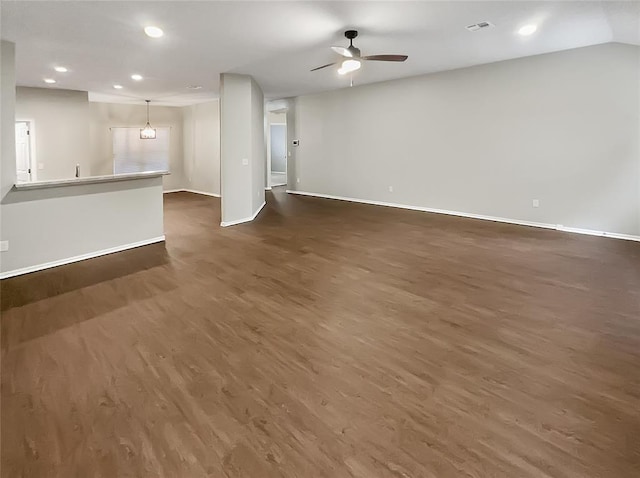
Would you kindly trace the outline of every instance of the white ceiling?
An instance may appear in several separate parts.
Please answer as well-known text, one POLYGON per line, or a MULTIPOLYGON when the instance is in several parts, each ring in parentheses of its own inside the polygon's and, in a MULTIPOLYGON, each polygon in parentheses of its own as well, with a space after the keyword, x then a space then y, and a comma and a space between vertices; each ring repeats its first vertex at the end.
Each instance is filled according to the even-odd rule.
POLYGON ((328 90, 348 86, 348 80, 330 68, 315 72, 308 70, 338 58, 328 46, 349 44, 343 36, 344 29, 355 28, 361 33, 354 43, 366 54, 409 54, 406 63, 367 62, 353 77, 357 85, 613 41, 640 44, 640 1, 613 2, 567 1, 550 2, 492 1, 459 2, 401 1, 256 2, 124 1, 23 1, 1 0, 1 37, 16 43, 17 83, 24 86, 46 87, 44 77, 55 77, 59 82, 53 87, 89 91, 93 100, 125 102, 149 98, 160 104, 183 105, 201 102, 218 97, 220 73, 228 72, 253 75, 270 99, 328 90), (160 26, 166 34, 162 39, 150 39, 141 30, 149 24, 160 26), (538 23, 538 32, 528 38, 517 35, 518 27, 529 23, 538 23), (472 33, 466 30, 465 25, 490 20, 496 27, 472 33), (70 71, 62 75, 53 71, 55 65, 65 65, 70 71), (145 81, 135 82, 129 78, 134 73, 143 74, 145 81), (203 85, 201 90, 187 90, 187 85, 203 85), (117 91, 111 86, 117 82, 126 88, 117 91))

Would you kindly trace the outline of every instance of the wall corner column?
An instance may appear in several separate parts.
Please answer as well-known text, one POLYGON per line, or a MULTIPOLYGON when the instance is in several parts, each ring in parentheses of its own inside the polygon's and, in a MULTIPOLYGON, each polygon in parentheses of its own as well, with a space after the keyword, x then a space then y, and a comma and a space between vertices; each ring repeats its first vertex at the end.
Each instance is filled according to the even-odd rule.
POLYGON ((223 73, 220 78, 220 136, 221 198, 221 226, 228 226, 250 221, 254 219, 265 204, 265 172, 266 152, 264 136, 264 98, 261 88, 253 78, 247 75, 223 73))

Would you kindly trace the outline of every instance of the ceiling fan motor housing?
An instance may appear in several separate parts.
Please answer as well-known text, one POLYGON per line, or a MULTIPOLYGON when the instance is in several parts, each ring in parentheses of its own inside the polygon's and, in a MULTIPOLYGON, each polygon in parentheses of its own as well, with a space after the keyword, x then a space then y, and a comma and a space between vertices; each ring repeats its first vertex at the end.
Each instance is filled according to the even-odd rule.
POLYGON ((353 45, 353 39, 355 39, 358 35, 358 31, 354 30, 347 30, 344 34, 346 38, 350 40, 350 44, 348 48, 346 49, 350 51, 353 58, 357 58, 360 57, 360 50, 354 46, 353 45))
POLYGON ((356 30, 347 30, 344 35, 347 39, 351 40, 355 39, 358 35, 358 31, 356 30))

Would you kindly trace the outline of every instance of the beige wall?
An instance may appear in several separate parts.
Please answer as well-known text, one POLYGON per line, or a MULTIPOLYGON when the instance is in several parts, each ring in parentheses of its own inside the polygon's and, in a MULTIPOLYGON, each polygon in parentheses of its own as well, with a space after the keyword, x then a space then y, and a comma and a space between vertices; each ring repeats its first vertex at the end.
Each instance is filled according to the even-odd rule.
MULTIPOLYGON (((80 164, 81 177, 113 174, 112 136, 109 127, 142 127, 146 121, 146 105, 114 104, 89 102, 87 92, 56 89, 18 87, 16 98, 16 120, 33 120, 35 130, 37 163, 43 168, 37 170, 37 180, 44 180, 70 178, 75 175, 75 164, 80 164)), ((152 126, 169 127, 171 132, 169 166, 171 174, 163 178, 164 189, 178 189, 187 187, 184 172, 183 151, 183 108, 151 105, 150 114, 152 126)), ((213 174, 207 170, 208 176, 213 174)))
POLYGON ((269 124, 274 123, 286 123, 286 112, 268 112, 268 120, 269 124))
POLYGON ((251 159, 250 157, 252 172, 252 207, 253 213, 257 211, 265 204, 266 150, 266 125, 263 93, 257 82, 251 77, 251 159))
POLYGON ((221 103, 220 114, 222 217, 222 225, 228 225, 251 220, 264 202, 265 172, 265 129, 264 102, 262 92, 257 84, 250 76, 234 74, 221 74, 221 103))
POLYGON ((640 167, 639 122, 640 48, 631 45, 607 44, 590 47, 300 97, 288 102, 289 138, 301 140, 290 161, 290 189, 355 198, 623 234, 640 235, 640 167), (540 208, 532 208, 532 199, 540 200, 540 208))
MULTIPOLYGON (((113 173, 112 139, 109 127, 143 127, 146 122, 146 105, 140 105, 98 103, 89 103, 90 122, 89 126, 91 143, 91 169, 92 175, 104 175, 113 173)), ((174 107, 158 106, 150 105, 150 121, 153 127, 170 127, 170 144, 169 167, 171 174, 163 178, 164 190, 184 188, 183 145, 183 123, 182 108, 174 107)))
POLYGON ((15 120, 28 120, 32 122, 32 131, 35 135, 35 156, 38 164, 36 171, 38 180, 48 180, 70 178, 74 178, 76 165, 80 165, 80 176, 90 176, 89 105, 87 92, 48 88, 38 88, 16 87, 15 120))
MULTIPOLYGON (((16 177, 15 122, 15 103, 16 99, 15 66, 15 44, 2 40, 0 44, 0 163, 0 201, 4 199, 15 183, 16 177)), ((4 225, 0 217, 0 227, 4 225)), ((0 253, 0 261, 2 256, 0 253)))
POLYGON ((32 268, 39 269, 43 265, 117 249, 124 249, 137 245, 163 240, 163 214, 162 179, 158 177, 126 181, 87 185, 76 185, 28 191, 12 191, 5 198, 2 208, 3 223, 2 240, 9 240, 10 250, 2 253, 0 276, 13 275, 17 272, 27 272, 32 268))
POLYGON ((183 107, 183 144, 184 174, 185 178, 184 187, 190 190, 220 195, 220 125, 219 100, 205 103, 183 107))
MULTIPOLYGON (((0 253, 0 276, 5 276, 73 258, 160 240, 163 234, 162 186, 160 177, 104 184, 68 186, 28 191, 17 191, 12 189, 16 179, 15 143, 16 95, 14 45, 2 40, 0 59, 1 152, 0 163, 2 200, 0 206, 0 240, 8 242, 9 250, 0 253)), ((46 90, 21 92, 23 113, 28 108, 30 114, 35 115, 37 134, 43 135, 44 145, 37 150, 38 161, 59 161, 60 164, 47 163, 43 171, 57 170, 62 177, 74 177, 62 174, 65 159, 46 154, 48 149, 71 151, 87 139, 88 127, 81 133, 84 138, 76 138, 73 129, 82 109, 76 92, 53 91, 46 90), (49 123, 55 115, 52 111, 67 112, 70 117, 58 117, 58 124, 49 123), (49 129, 61 137, 51 137, 49 129), (77 142, 70 146, 66 142, 77 142)))

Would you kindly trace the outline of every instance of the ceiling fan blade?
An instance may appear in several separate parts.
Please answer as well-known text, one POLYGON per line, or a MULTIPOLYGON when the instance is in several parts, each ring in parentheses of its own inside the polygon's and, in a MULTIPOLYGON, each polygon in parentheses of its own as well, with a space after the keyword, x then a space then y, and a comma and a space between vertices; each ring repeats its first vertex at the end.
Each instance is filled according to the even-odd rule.
POLYGON ((318 70, 335 65, 337 63, 335 62, 327 64, 326 64, 319 67, 315 68, 309 71, 314 71, 318 70))
POLYGON ((381 61, 402 62, 408 59, 408 55, 372 55, 368 56, 365 56, 361 59, 372 61, 381 61))
POLYGON ((351 51, 347 48, 342 47, 338 46, 332 46, 331 49, 335 52, 345 57, 351 58, 353 55, 351 51))

